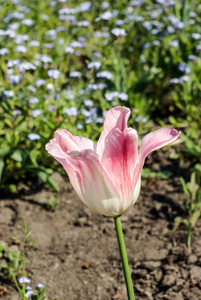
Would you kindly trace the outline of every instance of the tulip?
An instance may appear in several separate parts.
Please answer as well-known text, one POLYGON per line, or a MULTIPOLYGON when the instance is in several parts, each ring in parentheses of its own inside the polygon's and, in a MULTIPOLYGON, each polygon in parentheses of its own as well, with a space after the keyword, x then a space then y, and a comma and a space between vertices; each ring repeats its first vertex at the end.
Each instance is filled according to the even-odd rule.
POLYGON ((115 107, 109 110, 104 123, 104 128, 96 145, 91 139, 78 136, 73 136, 68 130, 60 129, 55 132, 55 137, 46 145, 46 149, 56 160, 62 164, 69 177, 71 183, 80 199, 90 208, 95 212, 107 216, 114 217, 115 226, 121 259, 123 268, 127 291, 128 299, 135 300, 132 282, 121 225, 120 216, 134 204, 137 200, 139 195, 141 183, 141 172, 146 156, 153 151, 174 142, 179 136, 180 132, 170 128, 162 128, 148 134, 142 139, 140 148, 138 153, 138 136, 136 130, 131 128, 127 128, 127 122, 130 115, 130 110, 125 107, 115 107))
POLYGON ((95 212, 107 216, 116 217, 121 215, 131 207, 137 200, 139 195, 141 183, 141 172, 146 156, 153 151, 174 142, 178 138, 180 134, 177 130, 165 127, 152 132, 143 137, 138 153, 138 136, 136 130, 127 127, 127 122, 130 115, 130 110, 125 107, 119 107, 117 106, 109 110, 104 123, 104 127, 97 144, 87 138, 79 136, 74 136, 68 131, 64 129, 58 129, 55 133, 55 137, 46 145, 46 149, 58 162, 62 164, 69 177, 71 183, 80 199, 90 208, 95 212))

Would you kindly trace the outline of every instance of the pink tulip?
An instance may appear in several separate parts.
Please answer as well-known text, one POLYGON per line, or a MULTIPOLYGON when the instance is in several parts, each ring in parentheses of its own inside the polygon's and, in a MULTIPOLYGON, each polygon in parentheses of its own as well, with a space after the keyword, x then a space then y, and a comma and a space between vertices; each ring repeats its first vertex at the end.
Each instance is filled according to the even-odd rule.
POLYGON ((71 183, 80 199, 90 208, 95 212, 103 215, 115 217, 122 214, 137 201, 139 195, 141 183, 141 172, 146 156, 153 151, 174 142, 181 133, 174 129, 164 127, 148 134, 142 139, 140 148, 138 154, 138 136, 136 130, 131 128, 127 128, 127 122, 130 115, 130 110, 125 107, 115 107, 109 110, 104 123, 104 127, 97 144, 87 138, 79 136, 74 136, 68 131, 64 129, 58 129, 55 133, 55 137, 46 145, 46 149, 56 160, 62 164, 69 177, 71 183))

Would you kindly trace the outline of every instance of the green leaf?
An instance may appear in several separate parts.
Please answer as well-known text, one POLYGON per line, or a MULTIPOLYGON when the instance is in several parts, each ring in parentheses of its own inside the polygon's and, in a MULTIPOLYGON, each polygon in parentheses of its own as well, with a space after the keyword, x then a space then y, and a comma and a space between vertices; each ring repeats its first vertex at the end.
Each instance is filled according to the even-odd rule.
POLYGON ((30 242, 28 246, 31 247, 37 243, 38 241, 39 240, 35 240, 31 242, 30 242))
POLYGON ((40 153, 39 151, 34 149, 35 150, 31 150, 29 154, 30 156, 31 161, 36 167, 37 165, 37 158, 40 153))
POLYGON ((9 267, 5 262, 1 262, 3 263, 0 263, 0 267, 4 268, 5 269, 9 269, 9 267))
POLYGON ((33 168, 29 169, 33 171, 32 172, 36 174, 44 183, 48 184, 54 189, 57 191, 59 190, 57 185, 55 181, 48 175, 50 174, 47 174, 46 170, 41 168, 33 168))
POLYGON ((192 216, 190 220, 192 224, 192 227, 194 227, 197 222, 199 218, 201 213, 200 210, 196 210, 192 216))
POLYGON ((49 182, 48 181, 48 175, 44 170, 38 169, 34 169, 33 172, 45 183, 49 182))
POLYGON ((201 172, 201 164, 196 164, 195 167, 196 170, 200 172, 201 172))
POLYGON ((32 231, 32 230, 28 232, 26 236, 27 239, 30 235, 31 235, 32 231))
POLYGON ((2 252, 3 251, 5 247, 5 243, 3 241, 0 245, 0 252, 2 252))
POLYGON ((56 191, 59 191, 58 185, 56 183, 53 179, 53 178, 49 176, 48 181, 49 185, 56 191))
POLYGON ((5 123, 11 128, 13 127, 13 123, 8 119, 5 119, 5 123))
POLYGON ((11 251, 12 250, 9 250, 7 255, 10 261, 13 261, 14 259, 14 257, 11 251))
POLYGON ((12 235, 12 239, 13 239, 18 243, 22 242, 17 238, 13 236, 12 235))
POLYGON ((7 147, 0 149, 0 157, 2 158, 10 152, 12 152, 12 148, 10 147, 7 147))
POLYGON ((0 159, 0 181, 1 183, 3 171, 5 164, 3 160, 4 159, 0 159))
POLYGON ((185 225, 187 228, 189 225, 189 221, 186 219, 181 218, 183 217, 176 217, 174 221, 175 221, 175 225, 173 229, 173 231, 176 231, 180 225, 185 225))
POLYGON ((23 223, 24 234, 26 234, 27 230, 27 225, 25 221, 23 223))
POLYGON ((186 182, 184 180, 181 176, 180 179, 180 180, 182 187, 183 190, 186 195, 189 196, 189 193, 186 182))
POLYGON ((27 156, 26 152, 25 151, 21 149, 16 149, 18 150, 15 150, 11 157, 12 159, 18 162, 22 162, 25 161, 25 160, 27 156))
POLYGON ((17 186, 14 184, 7 184, 9 185, 5 185, 5 189, 11 192, 16 192, 17 190, 17 186))

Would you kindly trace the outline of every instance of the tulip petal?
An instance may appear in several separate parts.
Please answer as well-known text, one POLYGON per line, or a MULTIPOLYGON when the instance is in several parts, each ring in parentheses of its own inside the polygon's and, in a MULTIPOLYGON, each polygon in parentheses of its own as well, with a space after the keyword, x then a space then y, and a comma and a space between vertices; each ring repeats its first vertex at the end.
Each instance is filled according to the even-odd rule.
POLYGON ((135 175, 134 184, 136 183, 140 175, 145 159, 147 155, 154 151, 167 145, 173 143, 180 135, 182 133, 177 131, 177 130, 166 127, 164 127, 148 134, 144 137, 143 138, 141 142, 139 154, 139 162, 135 172, 135 175))
POLYGON ((60 146, 61 148, 64 152, 71 151, 76 151, 86 149, 90 149, 96 151, 96 144, 91 140, 87 138, 79 136, 74 136, 68 131, 64 129, 58 129, 55 133, 55 137, 57 142, 60 146))
POLYGON ((77 150, 81 150, 80 149, 76 142, 75 143, 74 137, 70 132, 64 129, 58 129, 55 133, 55 137, 56 141, 61 148, 64 152, 77 150))
POLYGON ((127 123, 130 115, 130 109, 127 108, 122 106, 118 106, 109 110, 107 114, 106 118, 104 122, 104 132, 105 130, 108 134, 113 128, 118 128, 119 130, 123 132, 127 127, 127 123))
POLYGON ((76 174, 74 170, 67 162, 66 156, 67 157, 66 153, 64 153, 60 146, 57 142, 55 138, 51 140, 50 141, 47 145, 46 143, 46 149, 48 152, 50 154, 63 166, 65 170, 68 175, 71 182, 73 182, 73 186, 81 200, 84 201, 85 201, 80 188, 79 182, 78 182, 76 174))
POLYGON ((155 150, 165 146, 169 144, 174 142, 179 136, 181 133, 174 129, 166 127, 164 127, 148 134, 142 139, 139 154, 142 160, 142 158, 144 158, 150 153, 155 150))
POLYGON ((109 110, 105 119, 103 127, 104 129, 101 134, 97 145, 97 152, 100 156, 101 155, 104 149, 105 144, 105 140, 108 134, 115 128, 116 128, 123 132, 127 127, 127 122, 130 115, 130 109, 123 107, 118 106, 109 110))
POLYGON ((96 152, 97 145, 91 140, 87 138, 80 136, 74 136, 74 139, 77 144, 81 150, 88 149, 90 149, 96 152))
POLYGON ((117 188, 121 193, 122 198, 123 202, 131 201, 132 195, 132 181, 134 173, 135 166, 138 160, 138 146, 137 142, 138 138, 137 132, 133 129, 129 128, 121 132, 118 128, 114 128, 107 136, 105 140, 105 146, 102 155, 101 160, 101 164, 110 178, 115 184, 117 188))
POLYGON ((55 158, 58 160, 59 159, 65 159, 65 154, 57 142, 55 138, 51 140, 46 144, 45 148, 48 152, 50 154, 55 158))
MULTIPOLYGON (((78 180, 81 191, 84 196, 84 203, 94 211, 94 212, 108 216, 116 216, 122 214, 127 208, 123 203, 121 199, 119 192, 114 184, 108 176, 105 171, 102 167, 99 161, 98 155, 91 150, 84 150, 80 152, 67 152, 67 162, 76 174, 76 185, 78 180)), ((76 191, 77 192, 74 182, 75 178, 70 178, 72 184, 76 191)))

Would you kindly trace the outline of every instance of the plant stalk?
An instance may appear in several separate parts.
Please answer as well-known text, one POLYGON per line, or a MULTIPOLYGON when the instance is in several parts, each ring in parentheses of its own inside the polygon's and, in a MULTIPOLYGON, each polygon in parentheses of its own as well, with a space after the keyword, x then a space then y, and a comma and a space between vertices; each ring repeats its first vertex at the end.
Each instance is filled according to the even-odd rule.
POLYGON ((125 281, 127 290, 128 300, 135 300, 134 293, 131 276, 129 266, 128 261, 125 244, 124 241, 123 233, 121 223, 120 216, 114 218, 116 233, 117 233, 117 237, 119 249, 120 254, 122 263, 125 281))

